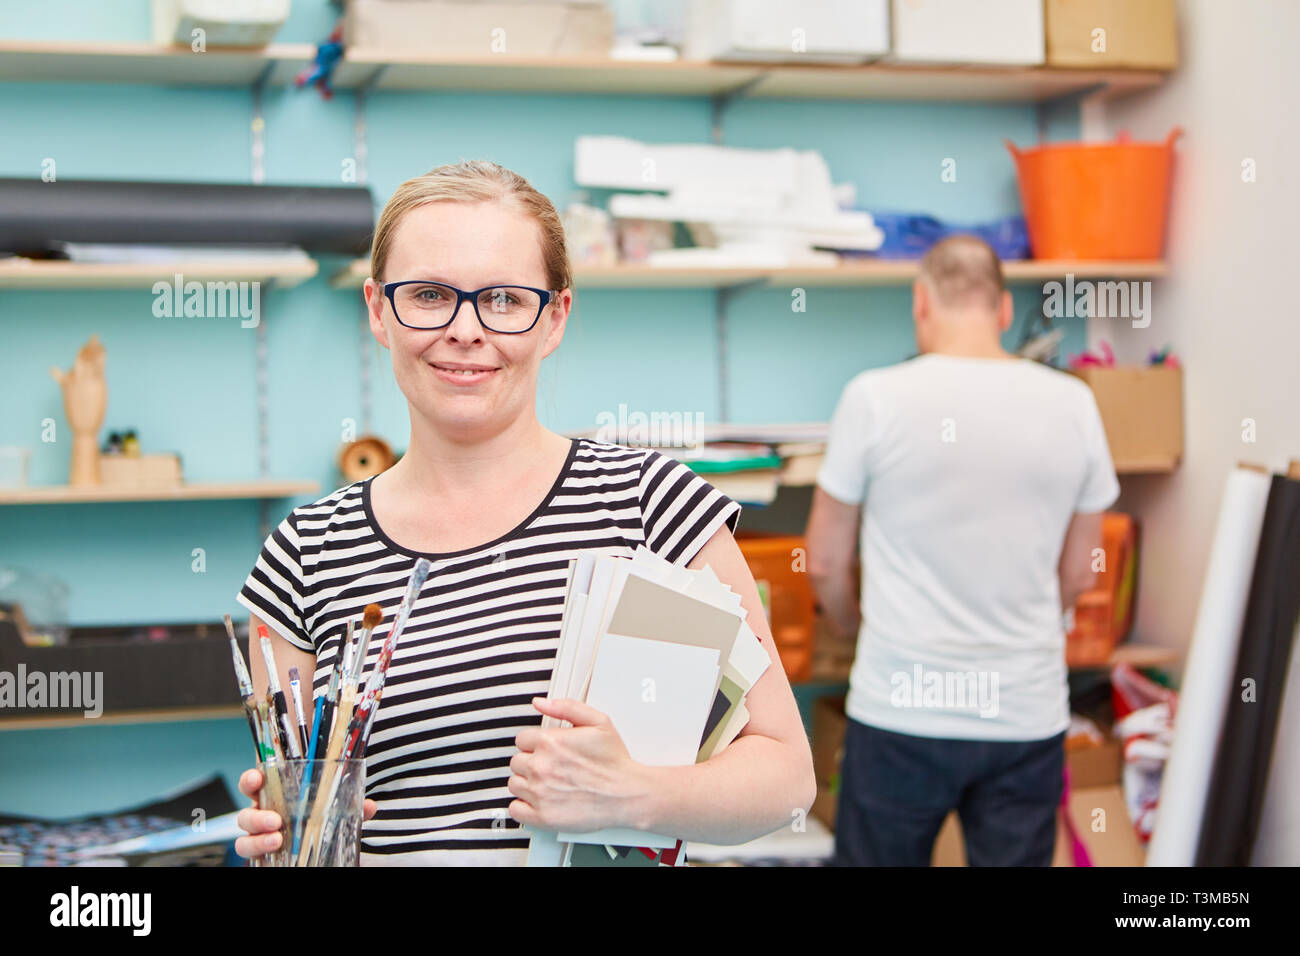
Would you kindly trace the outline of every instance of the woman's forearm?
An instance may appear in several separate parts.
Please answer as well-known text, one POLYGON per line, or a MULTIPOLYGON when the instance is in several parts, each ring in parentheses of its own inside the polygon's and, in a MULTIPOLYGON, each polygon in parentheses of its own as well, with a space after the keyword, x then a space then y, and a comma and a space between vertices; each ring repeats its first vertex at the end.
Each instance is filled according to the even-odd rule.
POLYGON ((689 841, 728 845, 742 843, 805 819, 816 793, 812 765, 807 746, 793 746, 757 733, 736 738, 723 752, 703 763, 674 767, 644 767, 647 777, 646 796, 635 805, 631 827, 689 841))

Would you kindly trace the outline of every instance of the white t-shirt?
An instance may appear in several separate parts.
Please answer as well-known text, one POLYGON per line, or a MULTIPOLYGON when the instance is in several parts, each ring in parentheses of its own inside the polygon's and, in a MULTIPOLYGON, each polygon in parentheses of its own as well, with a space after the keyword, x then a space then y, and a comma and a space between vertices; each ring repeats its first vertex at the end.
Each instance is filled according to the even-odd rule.
POLYGON ((847 384, 834 414, 819 487, 843 502, 862 505, 862 619, 846 708, 849 717, 883 729, 925 737, 1002 740, 1044 740, 1067 728, 1069 720, 1063 625, 1057 571, 1066 528, 1074 513, 1102 512, 1115 501, 1119 488, 1092 391, 1079 379, 1028 360, 971 358, 929 353, 894 366, 862 372, 847 384))

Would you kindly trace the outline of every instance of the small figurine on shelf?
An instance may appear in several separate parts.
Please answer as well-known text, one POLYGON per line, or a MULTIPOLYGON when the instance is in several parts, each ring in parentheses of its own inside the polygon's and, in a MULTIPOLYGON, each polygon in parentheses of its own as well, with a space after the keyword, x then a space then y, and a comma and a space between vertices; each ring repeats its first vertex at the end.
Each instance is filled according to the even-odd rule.
POLYGON ((316 85, 323 98, 329 100, 333 95, 331 81, 333 73, 342 57, 344 48, 342 41, 343 31, 342 20, 334 28, 326 42, 318 46, 316 55, 312 65, 297 75, 295 83, 300 88, 309 85, 316 85))
POLYGON ((51 374, 62 390, 65 414, 73 434, 69 473, 69 485, 95 485, 100 483, 100 455, 97 442, 97 435, 103 423, 107 402, 107 388, 104 374, 105 366, 105 351, 97 336, 92 336, 79 351, 71 370, 66 372, 56 367, 51 368, 51 374))

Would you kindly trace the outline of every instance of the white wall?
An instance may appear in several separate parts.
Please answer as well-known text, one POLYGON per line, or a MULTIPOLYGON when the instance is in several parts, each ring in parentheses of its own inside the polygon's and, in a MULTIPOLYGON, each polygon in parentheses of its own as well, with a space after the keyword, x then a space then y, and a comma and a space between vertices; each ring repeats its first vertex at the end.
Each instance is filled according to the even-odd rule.
MULTIPOLYGON (((1121 361, 1143 361, 1150 350, 1170 343, 1185 363, 1186 439, 1183 465, 1173 476, 1124 478, 1118 509, 1138 514, 1143 524, 1143 543, 1135 638, 1185 650, 1191 634, 1220 497, 1228 471, 1239 461, 1257 462, 1277 471, 1300 454, 1300 314, 1296 296, 1300 270, 1300 123, 1295 118, 1295 97, 1300 88, 1300 4, 1291 0, 1180 0, 1181 66, 1171 81, 1159 89, 1107 104, 1103 114, 1110 134, 1126 127, 1137 140, 1159 140, 1176 124, 1186 129, 1177 155, 1169 235, 1170 278, 1154 283, 1151 327, 1137 330, 1123 320, 1091 319, 1089 340, 1109 339, 1121 361), (1255 421, 1256 441, 1243 442, 1243 418, 1255 421), (1257 181, 1243 182, 1242 163, 1254 159, 1257 181)), ((1300 703, 1300 655, 1297 651, 1278 745, 1257 862, 1300 864, 1300 703), (1283 813, 1282 792, 1289 794, 1289 808, 1283 813)))

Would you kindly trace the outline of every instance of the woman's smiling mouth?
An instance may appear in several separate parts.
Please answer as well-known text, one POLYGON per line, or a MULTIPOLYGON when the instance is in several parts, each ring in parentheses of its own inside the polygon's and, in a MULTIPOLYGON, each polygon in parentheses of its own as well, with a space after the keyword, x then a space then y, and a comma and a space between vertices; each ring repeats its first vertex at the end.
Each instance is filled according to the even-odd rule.
POLYGON ((469 385, 476 384, 485 380, 499 370, 495 367, 466 363, 429 363, 434 370, 437 377, 454 385, 469 385))

